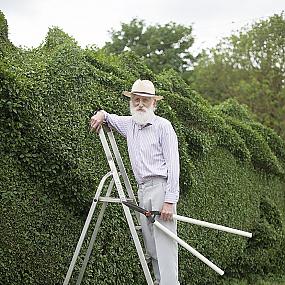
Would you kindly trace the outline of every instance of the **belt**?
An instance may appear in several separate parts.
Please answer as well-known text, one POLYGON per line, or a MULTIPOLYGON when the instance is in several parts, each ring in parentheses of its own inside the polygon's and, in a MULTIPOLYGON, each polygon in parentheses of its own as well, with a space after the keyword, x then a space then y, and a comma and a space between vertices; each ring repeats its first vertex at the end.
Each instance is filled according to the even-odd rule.
POLYGON ((138 184, 138 188, 141 189, 143 189, 147 187, 156 185, 160 183, 166 182, 166 178, 160 177, 154 177, 152 178, 151 178, 140 184, 138 184))

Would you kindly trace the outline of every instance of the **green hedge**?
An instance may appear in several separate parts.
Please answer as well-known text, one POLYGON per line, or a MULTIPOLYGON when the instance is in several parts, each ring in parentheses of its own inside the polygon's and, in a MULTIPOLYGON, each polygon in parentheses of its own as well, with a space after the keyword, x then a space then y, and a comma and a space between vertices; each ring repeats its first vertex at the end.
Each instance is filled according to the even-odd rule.
MULTIPOLYGON (((62 284, 95 192, 102 176, 109 171, 99 138, 89 130, 89 120, 92 113, 99 108, 122 115, 128 113, 128 100, 120 93, 129 89, 136 78, 152 79, 165 99, 158 106, 157 114, 170 119, 178 135, 181 163, 181 199, 179 203, 179 213, 184 215, 254 232, 251 240, 195 226, 179 224, 179 234, 195 248, 227 272, 222 278, 182 248, 180 252, 180 284, 213 284, 233 278, 243 277, 249 280, 255 275, 278 274, 284 272, 284 224, 285 220, 284 177, 284 142, 271 130, 257 123, 244 107, 229 101, 222 105, 213 107, 193 90, 172 70, 158 75, 154 74, 133 53, 125 53, 118 57, 111 57, 93 48, 81 49, 74 40, 57 27, 49 31, 43 44, 37 48, 30 50, 13 47, 8 39, 1 37, 0 88, 0 116, 1 160, 0 179, 1 187, 0 284, 62 284)), ((109 205, 84 280, 84 284, 146 284, 121 208, 116 205, 109 205)), ((131 181, 135 185, 131 172, 125 141, 116 135, 131 181)), ((1 35, 6 33, 5 19, 1 13, 1 35)), ((80 262, 76 267, 74 277, 78 272, 80 262)), ((82 262, 84 250, 80 257, 82 262)))

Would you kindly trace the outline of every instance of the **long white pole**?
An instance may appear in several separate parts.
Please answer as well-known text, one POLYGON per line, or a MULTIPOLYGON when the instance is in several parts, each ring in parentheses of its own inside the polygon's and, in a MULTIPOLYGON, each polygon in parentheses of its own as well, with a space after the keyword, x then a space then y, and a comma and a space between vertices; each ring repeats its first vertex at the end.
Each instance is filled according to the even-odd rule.
POLYGON ((239 235, 251 238, 252 237, 252 233, 224 226, 195 219, 194 219, 187 217, 174 214, 173 215, 173 219, 175 219, 181 221, 186 222, 197 225, 206 227, 223 231, 239 235))
POLYGON ((184 241, 157 221, 156 220, 153 224, 158 228, 161 230, 170 237, 175 240, 182 246, 210 267, 219 274, 222 275, 224 274, 224 271, 222 270, 205 257, 196 250, 189 245, 184 241))

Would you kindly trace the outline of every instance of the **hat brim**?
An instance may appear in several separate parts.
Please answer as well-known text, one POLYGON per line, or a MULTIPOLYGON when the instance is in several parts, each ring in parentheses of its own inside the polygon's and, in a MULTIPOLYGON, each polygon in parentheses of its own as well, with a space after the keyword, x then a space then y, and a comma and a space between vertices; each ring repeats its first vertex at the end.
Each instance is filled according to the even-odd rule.
POLYGON ((124 91, 121 93, 125 96, 130 97, 133 95, 141 96, 144 97, 148 97, 153 98, 157 100, 159 100, 163 99, 163 96, 159 96, 150 94, 142 94, 144 95, 137 93, 134 92, 134 93, 128 91, 124 91))

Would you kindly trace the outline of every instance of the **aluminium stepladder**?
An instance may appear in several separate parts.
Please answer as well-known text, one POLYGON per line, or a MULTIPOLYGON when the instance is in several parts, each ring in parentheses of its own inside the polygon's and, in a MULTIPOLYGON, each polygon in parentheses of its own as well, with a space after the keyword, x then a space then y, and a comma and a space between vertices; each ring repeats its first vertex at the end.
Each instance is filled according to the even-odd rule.
MULTIPOLYGON (((123 201, 130 201, 136 204, 136 199, 126 172, 123 162, 112 131, 108 126, 105 125, 100 129, 99 136, 111 171, 104 175, 100 182, 95 195, 78 242, 74 254, 64 281, 63 285, 68 285, 77 259, 96 207, 98 202, 102 202, 102 206, 96 222, 94 230, 92 234, 84 260, 80 270, 76 285, 80 285, 96 239, 104 214, 106 207, 108 203, 119 203, 122 205, 128 224, 139 258, 148 285, 153 285, 153 281, 145 257, 136 229, 133 218, 128 207, 121 203, 123 201), (100 196, 106 181, 110 177, 112 178, 107 189, 106 196, 102 197, 100 196), (119 198, 110 197, 114 184, 118 194, 119 198), (127 192, 127 197, 126 195, 119 177, 122 176, 127 192), (114 154, 119 170, 118 172, 113 156, 114 154), (109 143, 106 137, 104 130, 107 132, 109 143), (111 144, 111 150, 109 145, 109 144, 111 144)), ((139 215, 137 212, 136 217, 139 225, 139 215)))

